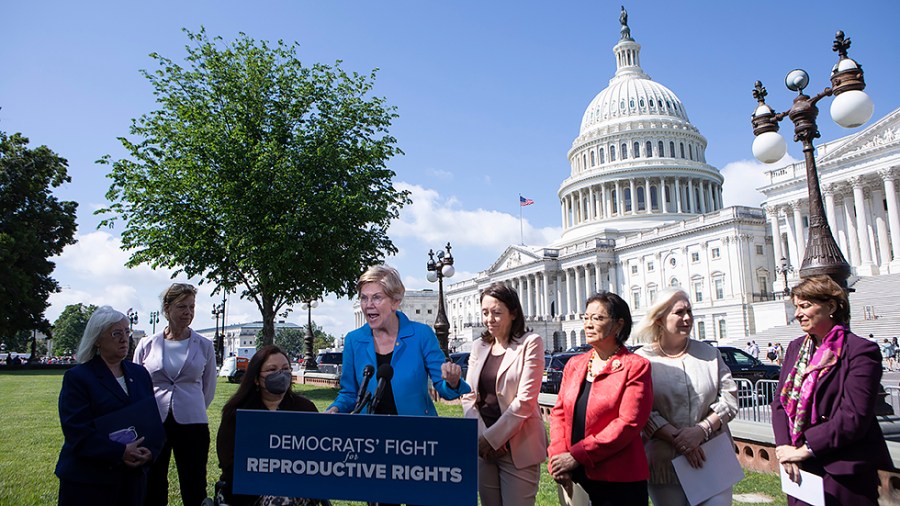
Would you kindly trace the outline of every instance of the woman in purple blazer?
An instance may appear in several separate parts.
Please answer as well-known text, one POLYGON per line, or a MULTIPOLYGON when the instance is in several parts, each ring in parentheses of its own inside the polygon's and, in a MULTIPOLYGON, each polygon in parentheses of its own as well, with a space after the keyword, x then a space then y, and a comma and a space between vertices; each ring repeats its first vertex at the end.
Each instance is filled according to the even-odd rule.
POLYGON ((169 323, 161 333, 141 340, 135 349, 134 360, 145 367, 151 375, 160 416, 164 423, 167 441, 151 470, 148 482, 147 506, 167 505, 168 501, 168 472, 171 455, 174 453, 183 505, 199 505, 207 495, 207 466, 210 437, 206 410, 214 398, 216 382, 216 368, 214 348, 211 341, 199 335, 190 328, 194 315, 196 288, 188 284, 174 283, 162 295, 162 311, 169 323))
MULTIPOLYGON (((800 469, 823 477, 826 505, 876 505, 878 497, 878 469, 891 469, 892 464, 883 435, 875 417, 874 407, 882 374, 880 353, 877 345, 852 333, 849 328, 850 310, 847 294, 828 276, 814 276, 804 280, 792 290, 791 297, 796 308, 795 317, 806 334, 792 341, 787 350, 775 399, 772 403, 772 420, 776 443, 776 457, 790 478, 798 482, 800 469)), ((787 501, 791 505, 806 504, 790 496, 787 501)))

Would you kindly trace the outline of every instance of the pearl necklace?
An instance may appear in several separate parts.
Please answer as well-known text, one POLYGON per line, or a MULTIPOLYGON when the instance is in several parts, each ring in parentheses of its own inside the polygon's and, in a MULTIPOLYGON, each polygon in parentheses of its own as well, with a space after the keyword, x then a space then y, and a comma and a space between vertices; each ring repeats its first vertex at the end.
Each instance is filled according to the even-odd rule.
POLYGON ((687 339, 684 345, 681 350, 676 353, 672 354, 666 353, 661 344, 657 343, 657 348, 662 355, 668 358, 678 358, 685 354, 690 343, 690 339, 687 339))

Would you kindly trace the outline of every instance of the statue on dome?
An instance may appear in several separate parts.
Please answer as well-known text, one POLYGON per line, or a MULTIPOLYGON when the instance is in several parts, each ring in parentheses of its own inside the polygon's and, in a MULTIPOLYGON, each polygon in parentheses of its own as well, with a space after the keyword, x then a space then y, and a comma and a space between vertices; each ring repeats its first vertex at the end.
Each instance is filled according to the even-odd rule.
POLYGON ((628 20, 628 14, 624 6, 621 6, 621 11, 620 15, 619 20, 622 26, 620 30, 621 36, 621 40, 633 40, 631 36, 630 29, 627 24, 628 20))

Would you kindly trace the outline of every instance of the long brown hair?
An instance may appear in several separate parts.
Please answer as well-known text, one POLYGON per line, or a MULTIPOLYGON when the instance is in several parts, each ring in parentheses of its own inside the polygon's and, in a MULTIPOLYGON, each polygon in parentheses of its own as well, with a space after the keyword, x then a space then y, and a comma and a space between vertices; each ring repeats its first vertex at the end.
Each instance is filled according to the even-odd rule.
MULTIPOLYGON (((236 410, 242 408, 252 399, 260 399, 260 394, 256 382, 259 377, 263 364, 267 361, 270 356, 278 354, 284 355, 290 361, 286 354, 278 347, 274 345, 266 345, 257 351, 250 360, 245 373, 242 378, 238 389, 223 407, 222 414, 223 419, 235 416, 236 410)), ((284 397, 292 397, 296 395, 292 391, 290 385, 284 397)))

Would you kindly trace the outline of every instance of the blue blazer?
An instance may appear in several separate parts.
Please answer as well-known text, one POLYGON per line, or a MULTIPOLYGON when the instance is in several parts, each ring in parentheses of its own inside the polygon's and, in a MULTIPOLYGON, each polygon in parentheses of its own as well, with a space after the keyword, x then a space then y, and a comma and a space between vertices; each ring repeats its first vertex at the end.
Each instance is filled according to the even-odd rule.
POLYGON ((94 358, 67 371, 64 376, 59 398, 59 412, 64 441, 55 472, 59 478, 76 482, 92 484, 113 484, 135 471, 124 465, 122 458, 125 450, 125 445, 110 440, 108 435, 95 429, 94 420, 105 415, 115 412, 143 399, 153 396, 153 388, 149 373, 144 368, 129 361, 122 362, 128 389, 127 395, 99 355, 94 358))
MULTIPOLYGON (((394 372, 391 384, 398 414, 412 416, 438 416, 427 388, 429 379, 441 398, 451 400, 471 391, 470 386, 461 378, 457 389, 451 389, 441 377, 441 366, 446 360, 431 327, 421 323, 413 322, 402 312, 396 311, 399 322, 398 335, 391 362, 394 372)), ((343 353, 340 391, 332 406, 336 406, 341 413, 349 413, 355 405, 358 391, 363 379, 362 371, 367 364, 377 368, 374 340, 370 326, 366 324, 346 335, 343 353)), ((370 381, 367 388, 374 396, 377 383, 375 376, 370 381)))

